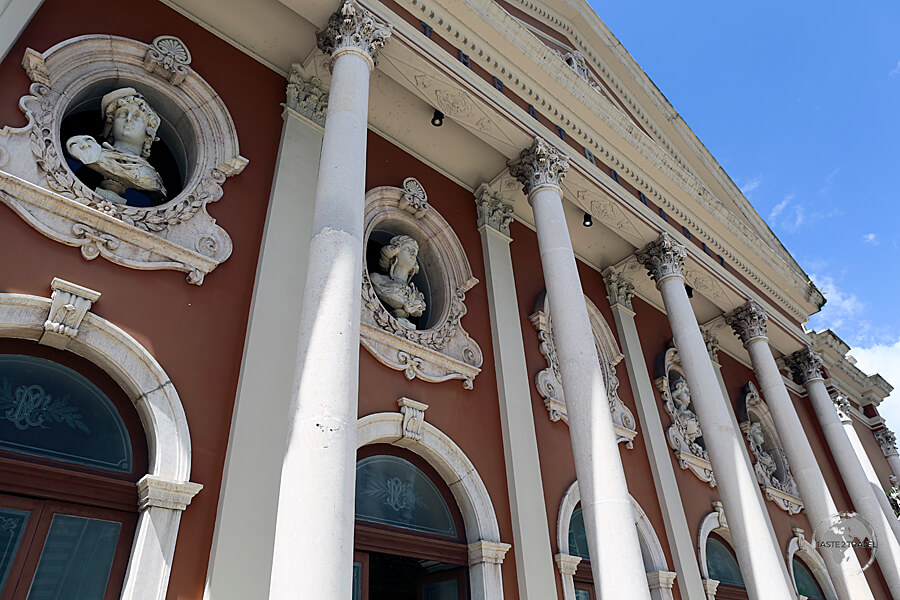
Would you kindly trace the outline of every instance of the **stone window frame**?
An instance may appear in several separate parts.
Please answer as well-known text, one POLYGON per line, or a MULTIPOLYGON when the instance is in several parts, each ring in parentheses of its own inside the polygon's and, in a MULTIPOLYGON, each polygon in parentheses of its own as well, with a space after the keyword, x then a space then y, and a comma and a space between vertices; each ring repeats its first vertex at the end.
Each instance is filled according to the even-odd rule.
POLYGON ((12 293, 0 293, 0 337, 31 340, 79 355, 105 371, 131 398, 145 431, 148 445, 148 473, 137 482, 139 516, 120 598, 124 600, 165 600, 181 515, 203 486, 190 481, 191 465, 191 438, 181 399, 169 377, 148 350, 116 325, 90 312, 90 304, 101 294, 55 278, 52 298, 12 293), (56 321, 54 306, 61 303, 82 305, 83 309, 75 321, 56 321), (59 343, 59 336, 65 336, 65 343, 59 343))
MULTIPOLYGON (((627 449, 633 448, 633 441, 637 434, 637 425, 633 414, 618 395, 619 382, 616 373, 616 367, 624 356, 620 351, 614 335, 602 314, 589 298, 585 295, 585 302, 607 392, 609 407, 617 438, 617 443, 624 443, 627 449)), ((561 420, 568 425, 568 419, 556 348, 553 338, 551 311, 546 293, 542 292, 538 297, 535 306, 535 311, 529 318, 539 337, 541 353, 547 361, 547 367, 541 370, 535 377, 535 385, 548 411, 550 420, 555 422, 561 420)))
POLYGON ((438 312, 427 329, 411 329, 404 327, 378 299, 369 277, 369 267, 364 259, 363 270, 360 342, 382 364, 402 372, 409 381, 417 377, 429 382, 440 382, 461 378, 464 389, 473 389, 474 378, 482 371, 483 355, 481 348, 462 327, 461 320, 466 313, 465 294, 479 282, 473 275, 463 247, 450 225, 428 202, 424 187, 417 179, 410 177, 404 180, 402 187, 384 186, 367 191, 363 241, 366 249, 371 234, 379 227, 386 226, 395 235, 408 235, 417 241, 419 248, 418 262, 429 280, 431 309, 438 312))
MULTIPOLYGON (((651 600, 674 600, 673 590, 676 573, 670 570, 663 547, 649 518, 634 497, 629 495, 634 513, 635 523, 640 538, 643 542, 642 547, 646 548, 648 554, 645 558, 645 569, 649 567, 653 570, 646 573, 651 596, 651 600)), ((581 500, 577 479, 567 489, 560 503, 557 524, 557 546, 559 553, 554 557, 561 580, 563 592, 563 600, 575 600, 574 574, 583 558, 570 554, 569 531, 572 517, 581 500)))
POLYGON ((803 505, 798 488, 793 476, 773 418, 768 407, 761 394, 752 381, 747 381, 738 406, 738 416, 740 430, 744 433, 750 455, 753 460, 754 473, 766 499, 774 502, 777 506, 791 515, 799 513, 803 509, 803 505), (750 428, 751 422, 759 423, 767 440, 774 446, 775 456, 772 456, 787 477, 785 483, 767 475, 760 464, 753 445, 750 440, 750 428))
POLYGON ((42 53, 28 48, 21 62, 32 83, 19 103, 28 121, 24 128, 0 128, 0 198, 32 227, 53 240, 79 248, 84 258, 91 261, 99 256, 123 266, 142 270, 169 269, 184 271, 190 284, 201 285, 205 276, 231 255, 234 246, 229 235, 207 212, 208 203, 220 200, 226 178, 239 174, 249 161, 240 155, 235 125, 225 104, 212 87, 190 67, 191 56, 183 42, 172 36, 160 36, 150 44, 117 36, 96 34, 71 37, 42 53), (183 190, 174 197, 155 207, 133 207, 104 200, 75 176, 66 162, 60 133, 62 122, 72 108, 107 90, 134 86, 161 115, 160 133, 169 137, 170 148, 177 140, 186 170, 183 190))
POLYGON ((822 557, 815 547, 813 543, 806 539, 804 530, 799 528, 792 528, 794 535, 788 543, 786 554, 786 560, 794 592, 799 595, 793 569, 793 561, 795 557, 802 561, 812 574, 827 600, 838 600, 837 592, 828 574, 826 565, 822 557))

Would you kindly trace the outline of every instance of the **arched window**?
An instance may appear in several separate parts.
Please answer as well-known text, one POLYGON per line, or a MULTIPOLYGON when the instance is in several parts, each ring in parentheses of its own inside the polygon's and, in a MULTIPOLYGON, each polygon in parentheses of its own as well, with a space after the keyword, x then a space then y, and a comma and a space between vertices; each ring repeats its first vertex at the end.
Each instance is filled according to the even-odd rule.
POLYGON ((814 576, 811 571, 804 562, 795 556, 792 561, 792 567, 798 593, 806 597, 811 600, 825 600, 825 596, 814 576))
POLYGON ((432 467, 417 455, 392 446, 370 445, 359 450, 356 470, 354 600, 388 600, 401 597, 416 597, 437 600, 466 600, 468 593, 468 549, 465 541, 462 517, 449 489, 432 467))
POLYGON ((0 340, 0 599, 51 600, 66 598, 97 600, 119 598, 137 517, 137 479, 147 471, 147 445, 140 422, 127 397, 102 371, 78 357, 25 341, 0 340))
POLYGON ((706 559, 709 578, 720 581, 715 597, 725 600, 748 598, 739 565, 733 552, 727 543, 715 534, 710 534, 706 542, 706 559))

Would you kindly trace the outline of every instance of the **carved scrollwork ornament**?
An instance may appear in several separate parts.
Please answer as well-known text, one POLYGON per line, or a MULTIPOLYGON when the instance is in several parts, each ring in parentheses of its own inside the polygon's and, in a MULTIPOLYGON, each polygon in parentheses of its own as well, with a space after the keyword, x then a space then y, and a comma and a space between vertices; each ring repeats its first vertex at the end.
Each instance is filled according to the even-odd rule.
POLYGON ((641 265, 645 267, 657 286, 664 280, 670 277, 683 277, 683 271, 686 258, 686 251, 684 247, 676 242, 667 232, 662 232, 657 240, 653 241, 643 249, 634 254, 641 265))
POLYGON ((666 432, 667 440, 682 469, 689 470, 699 479, 713 487, 717 486, 709 456, 702 439, 703 434, 699 421, 692 407, 690 392, 685 375, 680 364, 680 357, 676 348, 671 343, 669 348, 657 357, 656 369, 657 377, 654 382, 662 397, 665 409, 672 421, 666 432))
MULTIPOLYGON (((618 443, 625 443, 626 448, 633 449, 633 440, 637 435, 636 421, 630 410, 618 395, 619 382, 614 369, 623 356, 619 351, 613 335, 598 309, 586 298, 586 302, 597 354, 600 360, 600 368, 606 388, 608 405, 616 433, 618 443)), ((535 313, 530 316, 530 320, 535 328, 540 342, 539 350, 547 362, 547 367, 539 372, 535 379, 536 386, 548 411, 550 420, 555 422, 560 420, 568 424, 568 417, 558 357, 553 336, 549 305, 546 294, 541 294, 537 301, 535 313)))
POLYGON ((822 367, 823 361, 817 352, 811 348, 808 347, 798 351, 785 358, 785 363, 792 371, 795 377, 801 384, 805 384, 810 381, 817 379, 823 379, 822 367))
POLYGON ((567 157, 562 153, 542 138, 536 136, 531 146, 521 152, 519 158, 513 160, 508 163, 510 175, 521 183, 525 196, 530 196, 532 192, 541 187, 552 186, 561 189, 561 185, 569 167, 567 157))
POLYGON ((477 214, 477 228, 489 227, 506 236, 510 237, 510 225, 513 219, 514 209, 512 205, 504 200, 501 194, 490 189, 485 184, 476 189, 475 199, 477 214))
POLYGON ((191 62, 191 55, 187 47, 179 38, 165 34, 154 39, 144 58, 144 68, 150 73, 156 72, 166 79, 173 85, 180 85, 186 78, 188 74, 187 68, 191 62))
POLYGON ((895 456, 899 454, 897 445, 896 434, 888 428, 886 427, 882 429, 874 431, 875 437, 886 457, 895 456))
POLYGON ((317 32, 317 43, 320 50, 327 55, 338 57, 342 51, 351 50, 361 52, 370 58, 374 66, 379 51, 389 40, 391 36, 391 31, 390 27, 378 21, 372 13, 352 0, 344 0, 340 8, 330 16, 328 23, 325 28, 317 32))
POLYGON ((725 316, 726 323, 731 326, 733 330, 745 346, 751 341, 757 339, 767 339, 767 324, 768 317, 763 308, 758 304, 751 300, 744 305, 736 309, 729 314, 725 316))

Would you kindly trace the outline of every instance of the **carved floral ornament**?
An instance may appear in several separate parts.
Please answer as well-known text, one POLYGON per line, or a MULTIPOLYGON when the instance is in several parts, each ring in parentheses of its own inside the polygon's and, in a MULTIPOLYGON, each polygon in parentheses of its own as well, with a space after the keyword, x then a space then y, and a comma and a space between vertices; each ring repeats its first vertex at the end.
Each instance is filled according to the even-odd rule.
MULTIPOLYGON (((637 435, 636 423, 633 415, 617 393, 619 382, 616 375, 615 366, 623 357, 619 350, 612 332, 599 311, 589 299, 585 298, 595 344, 606 389, 609 408, 617 436, 617 442, 624 443, 628 449, 633 448, 633 440, 637 435)), ((539 297, 533 314, 530 319, 538 334, 540 342, 540 351, 547 361, 547 367, 538 373, 535 380, 536 387, 543 400, 551 421, 562 421, 568 424, 567 410, 563 390, 558 357, 553 337, 549 303, 546 294, 542 293, 539 297)))
POLYGON ((519 158, 512 160, 508 164, 510 174, 522 184, 524 193, 528 196, 540 187, 549 186, 560 188, 569 167, 566 155, 541 138, 536 136, 530 147, 521 151, 519 158))
POLYGON ((686 256, 686 251, 684 247, 676 242, 667 232, 662 232, 657 240, 653 241, 643 249, 634 253, 637 259, 648 271, 652 279, 656 282, 657 286, 665 279, 674 276, 683 277, 683 273, 686 256))
POLYGON ((774 420, 767 406, 753 382, 748 382, 744 387, 744 394, 738 407, 738 413, 741 431, 744 432, 754 463, 754 471, 758 482, 764 493, 765 497, 790 514, 796 514, 803 508, 798 489, 791 472, 789 464, 776 430, 774 420))
POLYGON ((705 445, 699 421, 693 409, 690 392, 677 349, 672 345, 658 356, 656 366, 657 376, 655 383, 661 394, 665 409, 672 421, 666 432, 667 440, 682 469, 691 470, 700 480, 708 483, 711 487, 715 487, 716 481, 705 445))
POLYGON ((768 319, 767 315, 760 305, 753 301, 749 301, 744 305, 725 316, 726 323, 731 326, 735 333, 741 340, 744 345, 755 339, 767 339, 767 329, 766 324, 768 319))
MULTIPOLYGON (((59 242, 80 248, 87 261, 101 256, 117 264, 138 269, 173 269, 188 273, 188 283, 200 285, 206 275, 232 254, 232 239, 207 212, 208 204, 222 198, 225 179, 240 173, 249 161, 240 155, 235 126, 226 107, 215 91, 190 66, 190 54, 180 39, 162 35, 151 45, 117 36, 87 35, 65 40, 43 53, 27 49, 22 64, 33 83, 19 103, 28 121, 25 127, 0 129, 0 199, 38 231, 59 242), (63 119, 71 112, 100 110, 100 97, 110 97, 115 90, 134 90, 114 100, 149 107, 144 112, 152 122, 146 133, 152 137, 157 133, 153 114, 159 121, 159 136, 164 138, 181 171, 182 191, 165 196, 157 206, 131 206, 97 192, 81 181, 70 168, 60 135, 63 119)), ((121 148, 90 139, 98 156, 121 148)), ((118 154, 119 161, 144 160, 149 153, 149 143, 141 157, 129 158, 128 152, 118 154)), ((145 169, 150 178, 154 171, 145 169)))
POLYGON ((796 378, 800 383, 805 384, 816 379, 823 379, 822 366, 823 362, 818 353, 811 348, 807 348, 798 351, 785 358, 785 363, 791 370, 796 378))
POLYGON ((363 271, 361 329, 361 344, 386 366, 403 372, 408 379, 420 378, 431 383, 462 378, 464 388, 472 390, 474 378, 480 373, 483 357, 481 349, 462 327, 461 320, 466 313, 465 293, 477 283, 460 242, 442 216, 428 204, 426 192, 420 182, 408 177, 401 188, 384 186, 370 190, 366 196, 365 238, 368 249, 373 243, 382 243, 377 264, 365 263, 363 271), (413 279, 418 271, 424 275, 417 284, 413 279))

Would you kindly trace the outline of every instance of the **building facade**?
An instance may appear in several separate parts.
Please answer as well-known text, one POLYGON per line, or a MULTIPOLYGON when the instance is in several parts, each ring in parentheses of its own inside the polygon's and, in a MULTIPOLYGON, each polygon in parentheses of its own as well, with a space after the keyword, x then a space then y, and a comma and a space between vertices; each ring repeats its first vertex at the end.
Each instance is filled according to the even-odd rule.
POLYGON ((896 440, 877 410, 892 388, 879 376, 862 373, 837 335, 803 328, 825 299, 712 157, 587 3, 520 0, 304 0, 126 2, 7 0, 0 7, 0 599, 465 599, 884 599, 900 597, 900 526, 888 497, 900 473, 896 440), (854 552, 839 545, 847 535, 868 543, 854 552))

